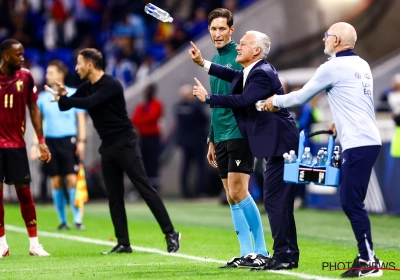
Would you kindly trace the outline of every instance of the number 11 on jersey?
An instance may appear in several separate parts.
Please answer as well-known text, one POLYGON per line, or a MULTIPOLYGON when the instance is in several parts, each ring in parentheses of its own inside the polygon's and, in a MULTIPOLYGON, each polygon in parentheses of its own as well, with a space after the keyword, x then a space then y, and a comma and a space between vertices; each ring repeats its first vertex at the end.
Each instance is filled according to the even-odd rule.
POLYGON ((13 106, 13 94, 7 95, 9 94, 5 94, 4 99, 4 108, 12 108, 13 106))

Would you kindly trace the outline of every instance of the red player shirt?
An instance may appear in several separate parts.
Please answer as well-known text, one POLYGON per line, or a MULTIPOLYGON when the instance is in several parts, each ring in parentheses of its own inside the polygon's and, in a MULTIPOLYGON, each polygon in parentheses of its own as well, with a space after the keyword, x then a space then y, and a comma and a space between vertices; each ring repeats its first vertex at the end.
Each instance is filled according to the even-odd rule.
POLYGON ((24 138, 26 123, 26 108, 27 104, 36 102, 37 98, 36 87, 35 87, 33 78, 29 70, 23 68, 15 72, 14 76, 9 77, 0 73, 0 148, 21 148, 26 146, 24 138))

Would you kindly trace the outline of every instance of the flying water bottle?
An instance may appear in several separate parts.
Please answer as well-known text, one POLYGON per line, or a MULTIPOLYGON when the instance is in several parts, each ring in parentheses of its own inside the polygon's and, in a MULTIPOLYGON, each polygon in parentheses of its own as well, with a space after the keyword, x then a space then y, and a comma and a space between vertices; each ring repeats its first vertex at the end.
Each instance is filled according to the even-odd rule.
POLYGON ((147 14, 151 15, 159 20, 163 22, 172 22, 173 20, 173 19, 169 14, 169 13, 154 5, 150 3, 146 5, 144 9, 147 14))
POLYGON ((311 167, 312 163, 312 155, 310 151, 310 147, 305 147, 304 152, 301 158, 301 162, 306 165, 310 165, 311 167))
POLYGON ((297 159, 297 157, 294 150, 290 150, 289 155, 290 159, 289 163, 295 163, 297 159))

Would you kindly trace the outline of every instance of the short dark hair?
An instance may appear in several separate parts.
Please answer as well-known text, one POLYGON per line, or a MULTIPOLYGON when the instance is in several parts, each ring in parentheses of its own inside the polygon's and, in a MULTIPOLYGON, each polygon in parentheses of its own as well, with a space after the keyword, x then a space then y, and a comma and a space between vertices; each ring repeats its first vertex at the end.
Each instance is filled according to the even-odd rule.
POLYGON ((80 50, 78 55, 82 55, 84 58, 85 59, 91 61, 93 64, 95 69, 99 69, 99 70, 103 69, 103 57, 101 53, 101 52, 94 48, 85 48, 85 49, 80 50))
POLYGON ((227 24, 229 27, 233 26, 233 16, 232 12, 224 8, 216 8, 209 13, 208 18, 208 25, 210 26, 212 21, 216 18, 226 18, 227 20, 227 24))
POLYGON ((149 83, 151 84, 147 85, 146 89, 145 89, 148 94, 152 94, 150 95, 153 96, 156 94, 157 90, 157 85, 154 83, 149 83))
POLYGON ((12 45, 18 44, 22 44, 20 42, 14 39, 7 39, 3 41, 0 45, 0 58, 2 58, 5 51, 6 51, 12 47, 12 45))
POLYGON ((66 65, 60 60, 53 60, 48 63, 48 66, 52 66, 56 67, 58 71, 64 74, 64 76, 66 76, 68 72, 68 69, 66 65))

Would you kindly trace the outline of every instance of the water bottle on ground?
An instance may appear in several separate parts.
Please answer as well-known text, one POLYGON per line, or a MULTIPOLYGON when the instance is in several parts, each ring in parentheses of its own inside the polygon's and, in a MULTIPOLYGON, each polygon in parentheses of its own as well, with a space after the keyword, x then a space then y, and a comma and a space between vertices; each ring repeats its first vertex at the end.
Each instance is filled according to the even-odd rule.
POLYGON ((289 154, 290 160, 289 164, 290 163, 296 163, 297 157, 294 150, 290 150, 289 154))
POLYGON ((172 22, 173 20, 173 19, 169 14, 169 13, 154 5, 150 3, 146 5, 144 9, 147 14, 151 15, 159 20, 163 22, 172 22))
POLYGON ((286 163, 290 163, 290 155, 288 153, 284 153, 283 156, 285 165, 286 163))
POLYGON ((305 147, 304 152, 301 158, 301 162, 306 165, 310 165, 311 167, 312 163, 312 155, 310 151, 310 147, 305 147))

